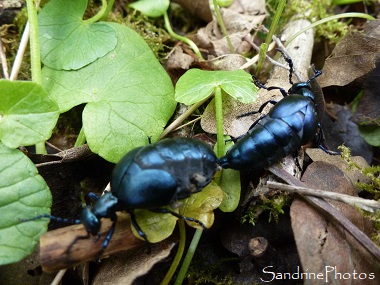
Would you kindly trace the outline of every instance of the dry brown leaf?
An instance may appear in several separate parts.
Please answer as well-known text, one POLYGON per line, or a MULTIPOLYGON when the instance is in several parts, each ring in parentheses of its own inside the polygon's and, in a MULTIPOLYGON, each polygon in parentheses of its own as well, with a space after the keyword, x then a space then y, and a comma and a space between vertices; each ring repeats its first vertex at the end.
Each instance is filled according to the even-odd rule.
MULTIPOLYGON (((323 281, 329 284, 379 284, 373 277, 380 276, 380 266, 377 262, 373 261, 373 257, 355 240, 340 227, 328 220, 307 203, 297 198, 291 205, 291 220, 298 251, 304 272, 322 273, 323 281)), ((310 187, 352 195, 355 195, 356 189, 338 168, 328 163, 322 162, 315 162, 309 166, 304 175, 302 180, 310 187)), ((370 228, 368 223, 358 211, 352 207, 340 202, 331 202, 331 204, 353 222, 357 227, 365 232, 370 228)), ((304 284, 321 284, 322 280, 316 278, 312 278, 308 280, 304 280, 304 284)))
POLYGON ((361 77, 375 68, 375 62, 380 53, 380 20, 375 20, 365 24, 363 32, 356 31, 349 33, 344 37, 341 40, 335 48, 329 58, 326 59, 323 69, 323 73, 319 80, 321 87, 334 86, 344 86, 361 77))
MULTIPOLYGON (((171 242, 164 242, 157 245, 151 245, 151 252, 149 253, 140 250, 140 252, 127 253, 115 255, 103 261, 94 278, 93 285, 104 285, 108 284, 117 285, 126 285, 133 284, 135 279, 149 272, 155 264, 167 258, 175 244, 171 242)), ((156 285, 162 280, 157 280, 156 285)))
MULTIPOLYGON (((220 11, 229 36, 236 53, 243 54, 250 51, 251 47, 248 43, 243 40, 244 37, 250 34, 252 30, 262 24, 267 15, 265 7, 265 1, 235 0, 233 4, 226 8, 221 8, 220 11)), ((224 36, 221 32, 216 20, 211 21, 205 28, 199 29, 194 38, 195 43, 201 48, 209 49, 210 54, 217 56, 230 54, 231 52, 224 36)))
MULTIPOLYGON (((362 173, 356 168, 348 169, 348 164, 338 155, 330 155, 318 148, 308 148, 305 152, 314 162, 319 161, 329 163, 335 166, 341 170, 344 174, 346 176, 350 179, 351 183, 355 184, 356 182, 365 183, 369 183, 372 181, 362 173)), ((352 161, 362 168, 369 167, 368 163, 366 161, 363 157, 359 156, 354 156, 356 157, 352 157, 352 161)))

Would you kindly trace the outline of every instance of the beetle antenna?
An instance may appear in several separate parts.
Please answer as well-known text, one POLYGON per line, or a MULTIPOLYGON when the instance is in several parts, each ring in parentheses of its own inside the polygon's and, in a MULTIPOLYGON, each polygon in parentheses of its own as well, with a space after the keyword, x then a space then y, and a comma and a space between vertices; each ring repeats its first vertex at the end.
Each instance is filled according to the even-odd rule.
POLYGON ((72 219, 56 217, 51 215, 45 214, 41 215, 39 215, 35 217, 27 219, 19 219, 23 222, 27 222, 37 220, 44 218, 48 218, 49 219, 52 221, 61 222, 59 223, 76 224, 81 224, 82 222, 81 220, 77 219, 72 219))

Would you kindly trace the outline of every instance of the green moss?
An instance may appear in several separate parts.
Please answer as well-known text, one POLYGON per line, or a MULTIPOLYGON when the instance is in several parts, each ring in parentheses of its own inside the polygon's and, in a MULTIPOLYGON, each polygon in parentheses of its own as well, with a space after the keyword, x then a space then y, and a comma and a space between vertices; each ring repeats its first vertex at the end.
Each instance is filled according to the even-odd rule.
POLYGON ((253 225, 255 225, 257 219, 260 214, 265 211, 269 211, 269 222, 273 221, 277 222, 281 214, 285 214, 283 208, 287 205, 288 197, 286 193, 276 193, 273 195, 268 197, 263 195, 259 196, 256 200, 251 203, 247 211, 241 218, 241 223, 247 222, 253 225))
MULTIPOLYGON (((303 18, 307 19, 312 23, 317 21, 328 17, 334 15, 334 11, 332 10, 336 7, 332 4, 333 0, 314 0, 310 1, 298 0, 291 0, 287 6, 286 12, 284 15, 285 18, 289 18, 295 14, 303 18)), ((316 35, 316 40, 323 38, 327 39, 332 43, 336 43, 348 32, 349 28, 347 22, 342 22, 337 20, 333 20, 326 23, 319 25, 315 27, 316 35)))
MULTIPOLYGON (((372 194, 374 200, 380 201, 380 166, 362 167, 353 162, 351 158, 350 149, 344 146, 338 147, 342 152, 342 156, 344 160, 349 164, 349 168, 355 168, 365 175, 370 179, 371 183, 356 183, 356 185, 360 190, 365 191, 372 194)), ((380 214, 379 210, 372 213, 361 210, 360 211, 363 215, 373 221, 375 230, 372 235, 372 239, 376 244, 380 246, 380 214)))
POLYGON ((157 19, 153 19, 146 16, 139 12, 140 11, 130 9, 126 17, 123 17, 119 14, 110 13, 109 17, 109 21, 116 22, 127 26, 131 28, 137 32, 147 43, 155 54, 158 59, 161 60, 166 57, 170 49, 164 44, 170 39, 169 35, 163 27, 162 29, 163 23, 161 18, 157 19))

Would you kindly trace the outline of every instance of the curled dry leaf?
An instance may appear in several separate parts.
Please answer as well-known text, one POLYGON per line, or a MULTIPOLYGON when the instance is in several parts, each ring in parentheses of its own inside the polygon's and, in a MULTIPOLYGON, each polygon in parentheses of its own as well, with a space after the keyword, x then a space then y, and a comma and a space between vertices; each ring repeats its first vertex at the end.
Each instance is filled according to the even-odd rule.
MULTIPOLYGON (((323 279, 330 284, 372 284, 379 284, 372 276, 379 276, 380 272, 380 267, 377 261, 375 261, 370 253, 366 250, 349 234, 340 227, 328 220, 312 207, 302 200, 296 199, 291 206, 291 220, 297 246, 304 272, 322 273, 323 279)), ((356 195, 356 189, 338 168, 330 164, 322 162, 315 162, 309 166, 302 179, 308 186, 331 191, 352 195, 356 195)), ((368 234, 369 230, 371 226, 355 208, 339 202, 332 202, 330 203, 356 225, 359 229, 368 234)), ((321 284, 321 280, 315 279, 308 279, 305 284, 321 284)))
MULTIPOLYGON (((348 164, 339 156, 333 156, 328 154, 322 150, 318 148, 309 148, 305 150, 307 154, 314 162, 319 161, 328 163, 333 165, 338 168, 343 172, 346 177, 350 179, 351 183, 355 184, 356 182, 365 183, 369 183, 372 181, 357 169, 355 168, 349 168, 348 164)), ((352 161, 362 168, 369 167, 368 163, 366 161, 363 157, 359 156, 354 156, 356 157, 352 157, 352 161)))
MULTIPOLYGON (((267 15, 265 8, 265 1, 235 0, 233 4, 229 7, 220 9, 229 37, 236 52, 243 54, 249 51, 252 48, 242 39, 255 28, 261 24, 267 15)), ((222 34, 215 18, 206 27, 199 30, 194 39, 194 40, 199 47, 210 49, 211 47, 211 53, 217 56, 231 53, 224 35, 222 34)))
POLYGON ((358 106, 358 108, 353 117, 354 122, 358 123, 367 123, 377 119, 380 117, 380 95, 379 97, 380 91, 380 54, 379 58, 376 63, 376 68, 371 71, 364 83, 363 90, 363 95, 358 106))
MULTIPOLYGON (((92 284, 95 285, 111 284, 116 285, 122 285, 137 284, 135 279, 149 272, 155 264, 161 262, 167 258, 175 244, 172 242, 164 242, 157 245, 152 245, 149 253, 145 250, 139 249, 137 253, 136 251, 122 253, 115 255, 103 261, 101 265, 102 265, 96 273, 92 284)), ((148 275, 154 275, 155 272, 152 272, 148 275)), ((154 283, 158 284, 157 278, 154 283)))
POLYGON ((363 32, 358 31, 349 33, 341 39, 340 43, 336 46, 329 58, 327 58, 323 69, 323 73, 319 80, 320 85, 323 87, 332 86, 344 86, 359 78, 374 69, 376 59, 379 55, 380 51, 380 20, 375 20, 365 24, 363 32))

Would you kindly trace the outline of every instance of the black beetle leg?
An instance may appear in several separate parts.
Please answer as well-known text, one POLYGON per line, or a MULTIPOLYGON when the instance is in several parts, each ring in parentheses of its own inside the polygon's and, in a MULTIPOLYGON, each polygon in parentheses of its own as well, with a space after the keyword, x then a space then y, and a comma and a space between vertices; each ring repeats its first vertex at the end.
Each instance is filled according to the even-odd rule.
POLYGON ((142 230, 138 224, 136 220, 135 214, 134 214, 133 210, 128 211, 129 215, 130 213, 131 221, 133 226, 141 237, 147 242, 149 243, 149 241, 146 235, 142 230))
POLYGON ((149 210, 154 212, 161 213, 169 213, 178 218, 181 219, 188 221, 194 222, 198 224, 203 227, 203 228, 207 230, 208 228, 200 221, 196 219, 189 217, 183 216, 175 212, 165 208, 157 208, 155 209, 151 209, 149 210))
POLYGON ((103 242, 102 247, 102 248, 99 252, 96 257, 96 261, 99 262, 100 262, 100 258, 102 255, 105 249, 107 248, 112 237, 116 226, 117 218, 117 216, 114 212, 111 217, 111 221, 113 222, 103 242))
POLYGON ((333 155, 339 155, 342 153, 338 151, 333 151, 329 150, 327 146, 325 144, 325 140, 324 133, 322 127, 320 123, 318 123, 318 127, 319 129, 317 135, 317 143, 318 147, 322 149, 322 150, 328 154, 333 155))

